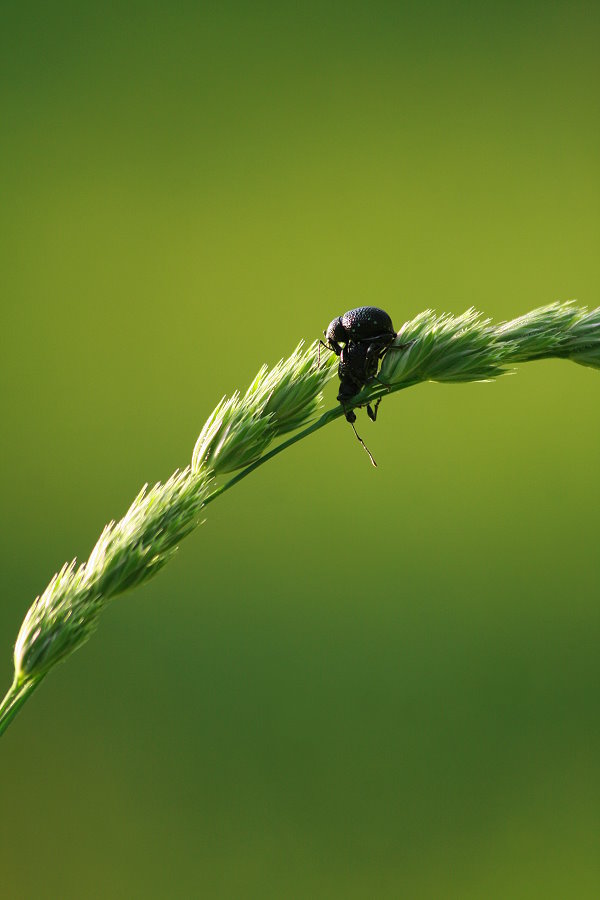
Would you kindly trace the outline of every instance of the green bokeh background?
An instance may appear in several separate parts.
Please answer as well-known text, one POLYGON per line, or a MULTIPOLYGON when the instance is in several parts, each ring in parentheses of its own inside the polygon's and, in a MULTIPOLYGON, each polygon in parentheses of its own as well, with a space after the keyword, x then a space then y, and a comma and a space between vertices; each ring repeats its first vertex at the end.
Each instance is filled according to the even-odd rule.
MULTIPOLYGON (((207 510, 207 522, 183 545, 179 556, 152 584, 113 603, 91 643, 49 677, 1 740, 0 895, 4 898, 597 898, 600 894, 600 625, 598 535, 599 374, 568 363, 544 361, 490 385, 421 386, 384 401, 376 427, 361 417, 361 428, 380 466, 374 470, 341 420, 266 465, 207 510)), ((560 298, 600 303, 599 10, 592 3, 530 3, 82 4, 3 4, 0 16, 0 283, 2 303, 2 530, 0 675, 10 683, 12 644, 28 605, 65 559, 86 556, 106 521, 122 514, 143 482, 163 479, 186 462, 203 421, 222 394, 246 385, 262 362, 274 362, 349 307, 373 302, 389 310, 397 326, 427 306, 458 313, 471 305, 504 319, 560 298)))

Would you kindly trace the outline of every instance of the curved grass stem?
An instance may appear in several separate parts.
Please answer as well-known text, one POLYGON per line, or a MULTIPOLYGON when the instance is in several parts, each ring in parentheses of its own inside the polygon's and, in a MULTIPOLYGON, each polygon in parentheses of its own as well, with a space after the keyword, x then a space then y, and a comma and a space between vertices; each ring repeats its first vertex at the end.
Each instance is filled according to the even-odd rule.
POLYGON ((195 445, 190 465, 164 482, 142 489, 123 518, 106 526, 85 564, 66 563, 28 610, 17 638, 14 655, 15 678, 0 707, 0 735, 49 671, 85 642, 94 630, 101 611, 113 597, 148 580, 172 558, 181 540, 199 524, 201 510, 266 462, 354 408, 373 403, 386 396, 425 381, 460 382, 491 380, 519 362, 552 357, 567 358, 587 367, 600 368, 600 309, 588 310, 570 303, 555 303, 496 326, 472 309, 457 317, 427 310, 404 324, 391 348, 399 352, 386 352, 378 376, 348 403, 339 404, 317 417, 324 387, 336 374, 336 357, 320 360, 317 342, 305 351, 300 344, 291 356, 270 369, 263 365, 244 395, 237 393, 219 403, 206 422, 195 445))
MULTIPOLYGON (((344 409, 339 405, 327 411, 312 424, 281 443, 265 454, 208 495, 204 502, 204 506, 213 501, 265 463, 299 441, 318 431, 326 425, 344 415, 344 409)), ((418 378, 409 382, 390 386, 390 387, 378 385, 364 390, 354 398, 353 402, 345 405, 348 410, 365 405, 367 401, 376 400, 419 383, 418 378)))
POLYGON ((31 695, 40 683, 44 676, 36 678, 28 679, 20 684, 16 678, 0 704, 0 735, 2 735, 21 707, 31 695))

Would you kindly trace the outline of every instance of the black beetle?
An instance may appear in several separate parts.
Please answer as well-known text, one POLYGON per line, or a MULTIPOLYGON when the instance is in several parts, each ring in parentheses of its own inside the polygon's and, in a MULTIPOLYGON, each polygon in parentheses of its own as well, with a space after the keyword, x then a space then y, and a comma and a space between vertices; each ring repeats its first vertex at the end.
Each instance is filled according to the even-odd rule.
POLYGON ((366 306, 350 310, 332 321, 324 333, 327 347, 339 356, 341 352, 340 344, 357 343, 367 342, 382 349, 388 347, 396 337, 396 333, 389 315, 383 310, 376 307, 366 306))
MULTIPOLYGON (((324 333, 327 342, 320 342, 339 357, 338 373, 340 381, 340 389, 337 398, 344 408, 347 421, 353 424, 356 420, 356 414, 351 410, 346 411, 346 403, 362 389, 366 383, 377 376, 380 361, 389 349, 396 336, 392 321, 388 313, 378 307, 366 306, 350 310, 332 321, 324 333)), ((375 422, 379 400, 374 409, 367 404, 367 414, 375 422)), ((393 349, 404 349, 405 344, 393 349)))
MULTIPOLYGON (((327 342, 320 342, 339 357, 338 373, 340 381, 340 388, 337 398, 344 410, 346 420, 351 424, 356 436, 368 454, 372 463, 377 465, 370 452, 358 434, 355 427, 356 415, 352 409, 347 409, 346 404, 371 380, 377 378, 380 360, 390 350, 396 335, 390 316, 383 310, 376 307, 366 306, 350 310, 332 321, 324 333, 327 342)), ((367 413, 372 421, 376 420, 380 397, 374 407, 367 403, 367 413)), ((402 349, 407 345, 402 345, 392 349, 402 349)))

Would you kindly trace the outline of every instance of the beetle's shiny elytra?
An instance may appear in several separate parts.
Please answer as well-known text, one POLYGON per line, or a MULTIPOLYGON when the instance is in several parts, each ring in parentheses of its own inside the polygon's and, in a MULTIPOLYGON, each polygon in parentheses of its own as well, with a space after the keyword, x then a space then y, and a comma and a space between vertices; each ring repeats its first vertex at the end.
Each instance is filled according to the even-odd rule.
POLYGON ((341 352, 340 344, 347 344, 351 342, 364 342, 375 343, 382 347, 388 346, 394 339, 396 335, 390 316, 381 308, 366 306, 350 310, 332 321, 324 333, 327 345, 338 357, 341 352))

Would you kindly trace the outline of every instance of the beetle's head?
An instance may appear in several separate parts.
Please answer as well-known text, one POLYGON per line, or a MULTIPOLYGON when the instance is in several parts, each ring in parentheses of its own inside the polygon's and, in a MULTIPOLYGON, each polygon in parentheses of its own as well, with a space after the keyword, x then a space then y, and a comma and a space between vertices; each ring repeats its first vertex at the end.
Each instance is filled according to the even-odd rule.
POLYGON ((340 351, 339 342, 346 342, 348 339, 346 330, 342 324, 342 317, 338 317, 332 321, 324 333, 328 345, 338 356, 340 351))

